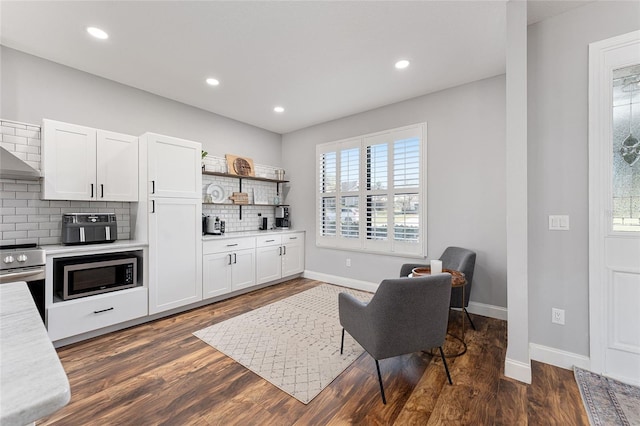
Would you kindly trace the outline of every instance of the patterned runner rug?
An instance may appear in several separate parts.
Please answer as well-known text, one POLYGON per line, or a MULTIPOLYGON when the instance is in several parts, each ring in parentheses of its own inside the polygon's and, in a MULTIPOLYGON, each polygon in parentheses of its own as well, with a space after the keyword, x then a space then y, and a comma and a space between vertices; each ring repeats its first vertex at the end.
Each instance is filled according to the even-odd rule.
POLYGON ((364 302, 370 300, 373 294, 331 285, 322 285, 195 332, 194 335, 305 404, 312 400, 356 359, 362 354, 363 350, 346 332, 344 354, 340 356, 341 327, 339 323, 338 304, 338 293, 348 292, 364 302))
POLYGON ((640 388, 622 383, 574 366, 574 373, 591 425, 611 426, 616 425, 640 425, 640 388))

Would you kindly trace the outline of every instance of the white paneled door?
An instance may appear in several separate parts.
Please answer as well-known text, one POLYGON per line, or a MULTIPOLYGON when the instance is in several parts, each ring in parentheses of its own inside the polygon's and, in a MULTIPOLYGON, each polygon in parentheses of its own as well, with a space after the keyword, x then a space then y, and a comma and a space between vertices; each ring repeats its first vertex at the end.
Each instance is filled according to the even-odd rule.
POLYGON ((589 294, 590 304, 590 348, 591 370, 631 384, 640 385, 640 88, 640 30, 625 35, 590 44, 589 124, 590 248, 589 294))
POLYGON ((194 303, 202 300, 202 243, 199 237, 201 228, 201 199, 158 198, 150 200, 149 229, 149 313, 153 314, 194 303))

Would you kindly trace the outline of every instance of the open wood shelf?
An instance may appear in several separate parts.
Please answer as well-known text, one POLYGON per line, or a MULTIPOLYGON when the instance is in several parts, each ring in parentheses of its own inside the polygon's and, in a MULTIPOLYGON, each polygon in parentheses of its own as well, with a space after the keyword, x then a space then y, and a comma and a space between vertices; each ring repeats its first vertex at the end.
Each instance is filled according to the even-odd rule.
MULTIPOLYGON (((290 182, 287 180, 281 180, 262 177, 248 176, 244 176, 220 172, 216 172, 203 170, 202 175, 214 176, 238 179, 239 187, 239 192, 242 192, 242 180, 248 180, 265 182, 276 183, 276 192, 277 196, 280 196, 280 184, 290 182)), ((202 204, 206 205, 229 206, 239 206, 239 219, 242 220, 242 206, 255 206, 266 207, 289 206, 286 204, 257 204, 253 203, 249 204, 216 203, 207 203, 203 202, 202 204)))
POLYGON ((201 204, 206 205, 227 206, 233 206, 231 207, 240 206, 249 206, 268 207, 289 206, 288 204, 256 204, 252 203, 244 204, 222 203, 204 202, 201 204))
POLYGON ((231 178, 246 180, 250 180, 267 182, 278 183, 288 183, 288 180, 280 180, 262 177, 250 176, 243 176, 220 172, 207 171, 203 171, 202 174, 204 175, 224 177, 231 178))

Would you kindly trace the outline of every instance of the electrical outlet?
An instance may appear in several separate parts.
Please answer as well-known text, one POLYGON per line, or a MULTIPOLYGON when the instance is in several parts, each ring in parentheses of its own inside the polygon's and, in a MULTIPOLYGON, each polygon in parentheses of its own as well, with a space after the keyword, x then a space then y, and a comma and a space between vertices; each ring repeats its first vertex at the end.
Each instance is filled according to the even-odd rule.
POLYGON ((346 260, 346 267, 351 267, 351 260, 352 259, 348 258, 346 260))
POLYGON ((561 325, 565 325, 565 313, 564 309, 552 308, 552 323, 553 323, 561 325))

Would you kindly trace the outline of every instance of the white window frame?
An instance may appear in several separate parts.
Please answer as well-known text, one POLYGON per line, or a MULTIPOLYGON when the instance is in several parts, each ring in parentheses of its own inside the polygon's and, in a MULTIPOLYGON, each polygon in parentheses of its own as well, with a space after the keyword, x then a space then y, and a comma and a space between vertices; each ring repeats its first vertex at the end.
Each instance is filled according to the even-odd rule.
POLYGON ((316 218, 316 246, 321 247, 397 256, 425 258, 426 254, 427 226, 427 189, 426 185, 427 145, 427 129, 426 122, 387 130, 322 144, 316 145, 316 218), (419 185, 417 189, 396 189, 393 184, 393 144, 389 150, 387 171, 388 177, 387 190, 371 191, 367 189, 367 146, 386 142, 391 143, 410 137, 418 137, 420 141, 419 170, 419 185), (386 240, 367 239, 367 222, 364 218, 367 212, 367 195, 375 195, 382 192, 388 196, 387 217, 393 217, 394 201, 395 194, 417 193, 419 206, 419 230, 418 241, 413 243, 394 240, 394 225, 389 226, 386 240), (322 200, 330 193, 321 192, 321 155, 336 152, 336 235, 322 235, 322 200), (359 191, 343 192, 340 186, 340 150, 359 147, 360 180, 359 191), (340 204, 341 196, 357 195, 359 199, 358 203, 359 215, 363 219, 359 221, 359 238, 341 237, 341 213, 340 204))

